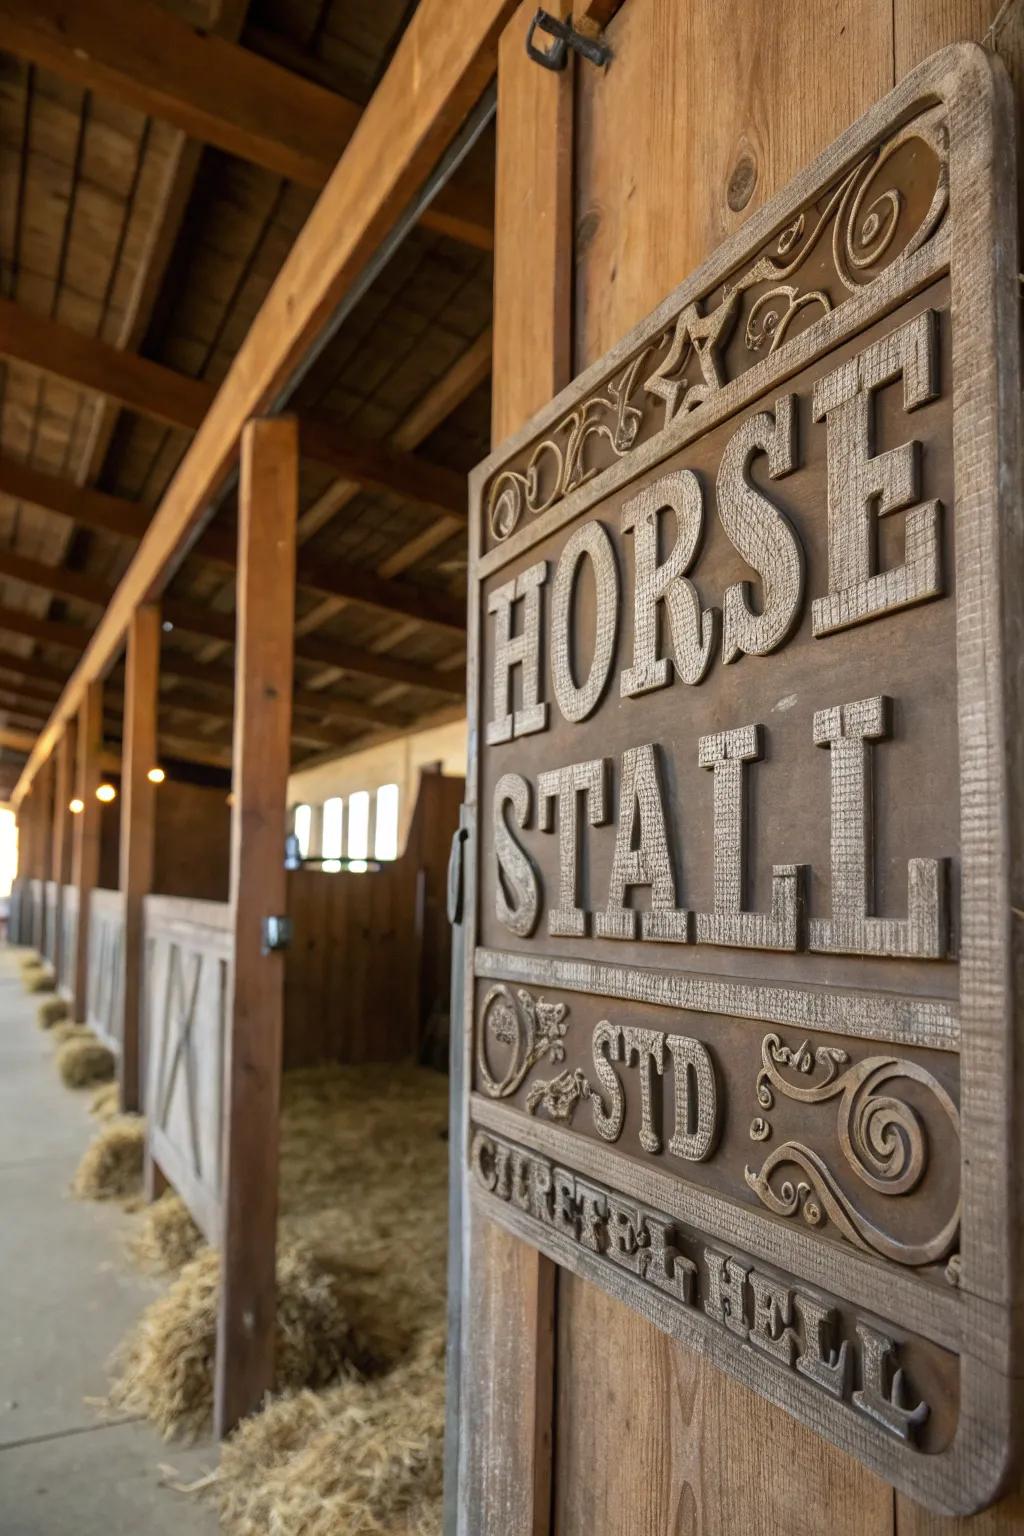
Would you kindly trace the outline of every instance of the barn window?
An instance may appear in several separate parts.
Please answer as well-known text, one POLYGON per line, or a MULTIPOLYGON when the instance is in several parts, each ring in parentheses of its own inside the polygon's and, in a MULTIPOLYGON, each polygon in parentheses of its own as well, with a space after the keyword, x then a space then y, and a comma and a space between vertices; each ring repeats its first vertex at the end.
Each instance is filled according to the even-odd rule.
POLYGON ((365 872, 369 849, 370 795, 368 791, 357 791, 350 796, 349 805, 347 854, 351 862, 349 867, 352 872, 365 872))
POLYGON ((381 785, 377 792, 374 844, 374 857, 379 860, 395 860, 398 855, 398 832, 399 788, 396 783, 381 785))
POLYGON ((325 872, 338 872, 341 868, 340 860, 343 852, 343 797, 331 797, 324 802, 322 809, 321 842, 321 854, 324 861, 323 868, 325 872))
POLYGON ((310 804, 300 804, 295 807, 294 816, 294 834, 298 842, 300 856, 304 858, 309 856, 312 821, 312 810, 310 804))

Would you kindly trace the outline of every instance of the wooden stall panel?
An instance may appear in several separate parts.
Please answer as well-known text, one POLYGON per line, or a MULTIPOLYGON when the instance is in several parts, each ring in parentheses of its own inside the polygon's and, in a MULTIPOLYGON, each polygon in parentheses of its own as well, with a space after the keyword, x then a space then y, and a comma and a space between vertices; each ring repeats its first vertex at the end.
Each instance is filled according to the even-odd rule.
POLYGON ((77 887, 65 884, 61 894, 61 938, 57 982, 59 994, 69 1002, 73 996, 79 903, 77 887))
POLYGON ((145 1030, 144 1061, 149 1140, 152 1154, 166 1178, 171 1182, 210 1241, 218 1241, 222 1179, 221 1175, 225 1034, 231 1003, 232 975, 232 916, 229 904, 149 896, 144 900, 144 927, 146 951, 144 1016, 145 1030))
MULTIPOLYGON (((1015 850, 1014 625, 1003 626, 1003 579, 1019 557, 1014 526, 997 503, 1017 472, 1016 355, 996 347, 1011 332, 1013 240, 1007 209, 1009 108, 1003 80, 975 50, 942 55, 856 126, 755 222, 474 476, 480 823, 471 1156, 476 1206, 583 1278, 602 1286, 891 1481, 941 1509, 975 1508, 996 1493, 1009 1461, 1016 1364, 1012 995, 1005 958, 1013 943, 1004 848, 1015 850), (805 1109, 841 1099, 837 1124, 811 1126, 805 1109), (829 1320, 830 1338, 798 1330, 813 1313, 829 1320), (661 544, 662 509, 676 532, 661 544)), ((648 1386, 592 1326, 577 1280, 561 1283, 557 1528, 589 1530, 574 1443, 586 1400, 611 1464, 622 1425, 608 1410, 648 1386)))
POLYGON ((47 880, 43 882, 43 905, 44 909, 43 928, 43 943, 42 950, 44 957, 51 966, 55 966, 58 952, 58 930, 60 911, 60 887, 56 881, 47 880))
POLYGON ((357 873, 304 869, 288 873, 287 909, 293 925, 292 943, 285 955, 285 1068, 335 1061, 352 1064, 420 1057, 426 1027, 435 1013, 447 1007, 450 966, 450 936, 445 905, 448 856, 464 788, 463 779, 425 773, 421 782, 406 844, 399 858, 376 871, 357 873))
POLYGON ((124 944, 125 919, 123 894, 117 890, 110 890, 97 887, 92 890, 89 901, 87 1005, 86 1022, 109 1048, 119 1055, 123 1028, 124 944))
POLYGON ((25 941, 42 955, 44 949, 45 937, 45 881, 33 877, 27 883, 27 919, 25 941))

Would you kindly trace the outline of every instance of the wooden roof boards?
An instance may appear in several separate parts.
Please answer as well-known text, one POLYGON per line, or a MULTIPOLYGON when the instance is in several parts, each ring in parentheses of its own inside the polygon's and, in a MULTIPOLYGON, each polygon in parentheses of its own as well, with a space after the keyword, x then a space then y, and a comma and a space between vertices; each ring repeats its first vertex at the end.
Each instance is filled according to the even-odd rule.
MULTIPOLYGON (((415 10, 403 0, 284 0, 162 6, 148 35, 134 9, 131 27, 114 26, 109 0, 81 0, 68 33, 50 0, 25 11, 2 0, 6 51, 0 61, 0 650, 67 677, 168 492, 195 495, 196 430, 226 380, 314 208, 330 165, 311 173, 315 135, 345 119, 351 137, 415 10), (163 59, 154 38, 197 38, 192 73, 163 59), (203 94, 197 87, 210 67, 221 70, 219 91, 203 94), (273 107, 248 116, 255 81, 273 107)), ((303 379, 293 403, 302 431, 296 685, 335 707, 338 746, 371 729, 403 728, 459 699, 464 600, 465 472, 488 445, 493 137, 487 132, 359 299, 303 379)), ((230 666, 233 642, 234 489, 222 489, 236 445, 223 421, 215 429, 227 444, 208 483, 217 509, 206 536, 174 569, 165 596, 175 627, 162 637, 163 667, 230 666)), ((439 82, 462 73, 458 108, 421 139, 403 102, 388 108, 396 174, 363 232, 339 256, 336 292, 364 265, 485 84, 493 62, 493 5, 479 20, 479 40, 435 37, 439 82)), ((278 363, 266 368, 267 403, 326 315, 306 309, 278 363)), ((348 193, 357 209, 375 190, 353 179, 348 193)), ((296 713, 296 753, 309 746, 296 713)))

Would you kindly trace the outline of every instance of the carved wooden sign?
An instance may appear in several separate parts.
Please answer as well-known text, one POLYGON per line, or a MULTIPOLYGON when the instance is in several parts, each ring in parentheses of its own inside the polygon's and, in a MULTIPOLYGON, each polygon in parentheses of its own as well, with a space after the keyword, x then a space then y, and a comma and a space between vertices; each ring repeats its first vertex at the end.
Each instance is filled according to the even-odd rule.
POLYGON ((476 832, 467 983, 468 1181, 474 1207, 581 1273, 937 1510, 968 1511, 993 1498, 1007 1474, 1017 1353, 1013 1320, 1019 1241, 1013 976, 1021 862, 1020 508, 1014 169, 1007 84, 979 48, 941 53, 864 118, 614 349, 481 465, 472 477, 471 698, 476 832))

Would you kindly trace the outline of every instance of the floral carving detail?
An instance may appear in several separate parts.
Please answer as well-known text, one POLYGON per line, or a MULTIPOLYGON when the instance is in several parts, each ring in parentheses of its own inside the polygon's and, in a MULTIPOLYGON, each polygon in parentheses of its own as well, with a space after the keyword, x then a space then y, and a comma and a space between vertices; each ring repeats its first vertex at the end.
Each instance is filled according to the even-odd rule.
MULTIPOLYGON (((838 1098, 837 1135, 846 1164, 866 1187, 884 1195, 898 1196, 915 1190, 925 1171, 929 1151, 924 1128, 914 1107, 882 1089, 896 1080, 912 1081, 927 1090, 958 1139, 960 1130, 959 1113, 950 1096, 934 1076, 911 1060, 882 1056, 869 1057, 851 1066, 846 1052, 827 1045, 812 1051, 806 1041, 794 1051, 772 1033, 762 1040, 762 1066, 756 1081, 756 1096, 761 1107, 772 1108, 777 1094, 804 1104, 818 1104, 838 1098), (813 1079, 805 1085, 784 1074, 813 1079)), ((913 1267, 936 1262, 949 1255, 959 1231, 960 1200, 942 1227, 927 1241, 901 1242, 858 1211, 821 1155, 806 1145, 790 1139, 769 1155, 759 1170, 745 1169, 746 1182, 773 1213, 785 1217, 801 1216, 813 1228, 828 1220, 856 1247, 913 1267)))
POLYGON ((499 470, 487 489, 486 510, 492 536, 498 542, 510 536, 526 513, 538 515, 634 449, 657 401, 663 402, 663 419, 654 431, 663 431, 677 415, 695 410, 730 381, 724 350, 741 322, 744 351, 752 356, 773 354, 786 340, 798 316, 813 310, 825 315, 848 294, 860 290, 898 259, 906 260, 929 241, 941 224, 948 206, 948 140, 942 109, 936 106, 906 124, 883 145, 864 156, 839 182, 799 212, 749 268, 724 284, 711 308, 705 311, 700 300, 690 302, 667 329, 572 410, 531 450, 526 462, 499 470), (914 231, 896 243, 904 197, 897 186, 880 186, 883 171, 900 148, 912 139, 923 142, 937 159, 936 183, 929 206, 914 231), (831 263, 823 284, 803 286, 798 276, 815 252, 820 253, 831 238, 831 263), (831 279, 840 292, 830 296, 827 287, 831 279))
POLYGON ((494 1098, 508 1097, 518 1089, 530 1069, 546 1055, 555 1064, 565 1059, 566 1005, 534 998, 524 987, 514 992, 505 984, 499 982, 488 991, 481 1009, 478 1042, 478 1065, 480 1077, 486 1092, 494 1098), (499 1078, 492 1074, 488 1053, 488 1036, 511 1051, 509 1065, 499 1078))

